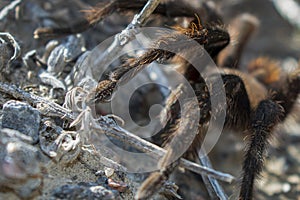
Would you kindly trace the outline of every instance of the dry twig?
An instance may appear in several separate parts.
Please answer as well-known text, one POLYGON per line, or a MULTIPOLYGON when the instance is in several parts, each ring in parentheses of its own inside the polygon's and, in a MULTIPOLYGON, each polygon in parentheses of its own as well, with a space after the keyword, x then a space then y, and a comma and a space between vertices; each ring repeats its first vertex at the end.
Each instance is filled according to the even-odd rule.
POLYGON ((47 116, 54 117, 52 116, 60 117, 66 119, 70 121, 72 121, 77 117, 69 110, 64 108, 57 104, 46 99, 40 97, 36 95, 28 93, 21 89, 15 86, 0 82, 0 92, 7 94, 15 98, 15 99, 24 100, 33 105, 37 107, 41 113, 47 116))
MULTIPOLYGON (((208 176, 203 176, 202 174, 202 178, 208 192, 211 197, 211 199, 215 199, 217 198, 221 200, 225 200, 228 199, 228 198, 224 191, 222 187, 215 178, 208 176)), ((209 158, 206 154, 203 149, 198 152, 198 156, 201 164, 202 165, 209 168, 212 168, 212 165, 209 158)))

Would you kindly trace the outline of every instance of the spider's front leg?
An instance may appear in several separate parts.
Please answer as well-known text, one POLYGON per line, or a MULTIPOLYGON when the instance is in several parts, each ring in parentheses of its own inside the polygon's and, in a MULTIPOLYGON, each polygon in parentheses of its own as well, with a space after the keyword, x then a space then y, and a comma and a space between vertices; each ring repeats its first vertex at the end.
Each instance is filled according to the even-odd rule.
POLYGON ((228 32, 218 25, 213 26, 200 24, 200 19, 199 24, 191 23, 190 28, 176 28, 173 33, 167 33, 154 42, 153 47, 151 48, 139 57, 130 59, 119 67, 112 71, 108 79, 99 82, 97 87, 96 87, 88 94, 87 101, 86 99, 87 104, 105 102, 110 99, 118 85, 124 84, 131 79, 143 69, 153 62, 156 61, 163 61, 168 60, 176 56, 176 53, 169 51, 170 48, 176 49, 180 52, 188 52, 192 55, 196 48, 196 46, 194 50, 190 45, 186 45, 186 41, 193 40, 200 45, 203 45, 204 49, 208 52, 210 56, 214 58, 229 42, 230 38, 228 32))

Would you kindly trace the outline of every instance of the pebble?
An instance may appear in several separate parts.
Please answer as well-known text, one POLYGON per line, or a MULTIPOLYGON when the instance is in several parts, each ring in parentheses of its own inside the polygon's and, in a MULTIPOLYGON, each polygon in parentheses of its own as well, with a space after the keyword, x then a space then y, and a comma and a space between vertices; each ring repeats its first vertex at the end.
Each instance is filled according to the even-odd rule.
POLYGON ((283 157, 279 157, 281 158, 274 158, 268 161, 269 163, 266 167, 269 171, 277 175, 281 175, 281 174, 286 172, 288 169, 288 167, 286 163, 286 159, 283 157))
POLYGON ((268 184, 264 186, 264 191, 270 196, 272 196, 276 194, 283 193, 288 193, 291 189, 291 185, 288 183, 287 182, 283 183, 278 182, 274 180, 274 182, 268 183, 268 184))
POLYGON ((0 188, 8 188, 12 191, 22 199, 27 199, 37 195, 39 190, 42 186, 42 170, 40 162, 41 160, 41 156, 37 148, 28 143, 31 142, 31 138, 15 130, 9 129, 1 129, 0 132, 0 188))
POLYGON ((104 169, 105 174, 107 177, 111 177, 114 173, 114 169, 106 167, 104 169))
POLYGON ((291 185, 288 183, 284 183, 282 186, 282 191, 285 193, 289 192, 291 189, 291 185))
POLYGON ((78 35, 72 35, 67 37, 67 40, 54 48, 51 52, 48 58, 47 63, 48 67, 47 70, 48 72, 53 74, 57 74, 63 71, 64 68, 67 64, 68 63, 72 61, 76 58, 82 53, 86 50, 85 47, 85 41, 81 34, 76 34, 78 35))
POLYGON ((39 127, 41 119, 39 111, 28 104, 23 102, 12 100, 10 100, 3 105, 3 107, 2 128, 8 128, 16 130, 32 138, 32 143, 37 143, 39 136, 39 127))
POLYGON ((102 186, 97 185, 94 183, 79 183, 75 185, 64 185, 53 190, 52 192, 52 196, 56 199, 64 199, 93 200, 95 199, 110 200, 120 199, 118 195, 117 191, 109 190, 105 188, 102 186))
POLYGON ((264 190, 269 196, 273 196, 272 195, 280 193, 282 190, 282 185, 278 182, 273 182, 268 184, 267 184, 264 189, 264 190))
POLYGON ((300 179, 299 175, 292 175, 287 178, 287 179, 289 183, 294 184, 299 184, 300 183, 300 179))

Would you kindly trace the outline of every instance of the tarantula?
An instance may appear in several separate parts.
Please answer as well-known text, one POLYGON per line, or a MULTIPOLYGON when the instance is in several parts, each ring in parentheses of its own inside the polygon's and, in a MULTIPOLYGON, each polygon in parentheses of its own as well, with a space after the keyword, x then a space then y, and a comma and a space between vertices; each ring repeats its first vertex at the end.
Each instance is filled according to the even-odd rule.
MULTIPOLYGON (((300 92, 300 67, 289 73, 285 73, 273 60, 266 58, 258 58, 249 64, 247 73, 242 72, 238 63, 243 46, 256 24, 255 20, 245 16, 243 25, 247 25, 240 28, 241 33, 237 40, 241 41, 237 46, 232 46, 221 52, 230 42, 230 36, 217 13, 213 12, 210 7, 204 6, 204 12, 196 11, 188 6, 184 9, 171 9, 168 13, 168 6, 174 5, 176 1, 167 1, 155 10, 155 14, 193 18, 187 27, 174 27, 176 33, 162 36, 152 47, 140 56, 129 60, 111 72, 110 76, 105 80, 100 81, 98 85, 88 96, 87 103, 108 101, 113 93, 115 88, 124 77, 133 71, 134 75, 146 66, 155 61, 169 60, 177 56, 174 53, 164 50, 163 46, 175 45, 178 37, 182 34, 202 45, 204 48, 217 63, 220 69, 219 73, 222 79, 227 102, 225 125, 224 129, 229 129, 242 133, 247 132, 249 143, 244 159, 242 181, 239 198, 244 200, 253 198, 254 182, 262 170, 263 166, 264 154, 275 127, 284 120, 292 110, 300 92)), ((210 102, 209 86, 199 72, 189 63, 180 59, 176 59, 180 61, 180 70, 195 91, 200 109, 199 131, 190 147, 183 156, 195 158, 205 135, 205 129, 211 117, 212 108, 210 102)), ((170 141, 183 132, 179 132, 178 121, 183 119, 178 112, 178 104, 176 100, 171 101, 171 95, 166 106, 169 113, 168 122, 163 131, 167 138, 163 145, 167 147, 168 153, 160 160, 161 171, 153 173, 142 185, 136 198, 145 199, 153 194, 148 191, 150 187, 158 188, 168 177, 177 163, 170 166, 165 165, 175 149, 167 145, 170 141)), ((145 2, 141 1, 131 4, 122 4, 123 1, 118 0, 109 2, 102 8, 92 10, 87 20, 91 24, 96 23, 117 9, 123 11, 140 9, 145 2)), ((50 29, 39 29, 35 35, 62 33, 72 33, 81 29, 68 28, 61 31, 50 29)), ((192 55, 194 49, 187 49, 182 45, 180 51, 186 51, 192 55)), ((184 106, 192 108, 187 102, 184 106)))

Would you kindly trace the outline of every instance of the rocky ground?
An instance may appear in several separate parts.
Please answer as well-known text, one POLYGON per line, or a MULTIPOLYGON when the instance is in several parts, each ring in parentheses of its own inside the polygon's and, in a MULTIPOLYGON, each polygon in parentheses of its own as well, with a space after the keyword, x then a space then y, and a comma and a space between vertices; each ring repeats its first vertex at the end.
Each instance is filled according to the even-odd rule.
MULTIPOLYGON (((68 124, 58 116, 43 112, 43 102, 31 102, 23 98, 20 103, 20 97, 10 95, 0 92, 0 153, 0 199, 133 199, 137 189, 148 174, 123 173, 118 165, 113 165, 103 157, 95 153, 94 149, 86 142, 80 132, 73 128, 64 129, 68 124), (106 167, 108 163, 113 166, 106 167)), ((114 13, 105 20, 79 35, 59 37, 54 40, 47 38, 34 39, 33 34, 37 27, 57 27, 76 22, 82 18, 82 11, 91 5, 96 5, 99 0, 50 0, 46 1, 32 0, 19 0, 11 9, 7 9, 13 1, 0 1, 0 68, 1 72, 0 81, 9 85, 15 85, 25 91, 61 105, 64 103, 66 94, 73 83, 68 76, 78 64, 84 53, 92 50, 105 39, 123 30, 132 19, 132 13, 126 15, 114 13), (12 37, 19 44, 20 49, 13 45, 12 37), (17 49, 16 59, 9 60, 17 49), (10 35, 1 34, 8 32, 10 35), (65 56, 62 61, 61 55, 65 56)), ((225 24, 229 24, 235 16, 241 13, 251 13, 259 19, 260 26, 245 48, 241 62, 241 67, 257 56, 269 56, 276 59, 286 68, 297 66, 300 55, 300 32, 298 28, 284 19, 277 11, 271 1, 263 0, 228 0, 215 2, 223 17, 225 24)), ((277 128, 268 151, 264 170, 259 181, 257 181, 255 192, 256 199, 300 199, 300 121, 299 108, 295 108, 294 112, 284 123, 277 128)), ((236 177, 240 177, 244 145, 243 136, 235 133, 227 133, 222 135, 214 149, 209 155, 214 169, 231 174, 236 177)), ((206 199, 206 192, 199 191, 198 182, 192 178, 197 176, 186 171, 178 170, 177 177, 172 178, 183 191, 187 199, 206 199)), ((239 183, 221 183, 230 199, 236 199, 239 183)), ((153 26, 157 24, 162 25, 151 18, 149 23, 153 26)), ((161 195, 156 195, 153 199, 163 199, 161 195)))

